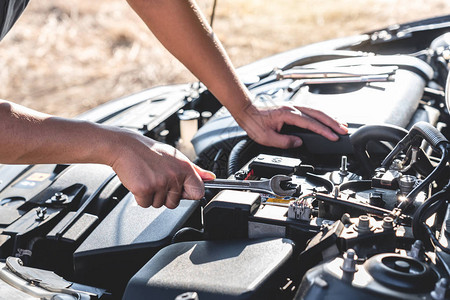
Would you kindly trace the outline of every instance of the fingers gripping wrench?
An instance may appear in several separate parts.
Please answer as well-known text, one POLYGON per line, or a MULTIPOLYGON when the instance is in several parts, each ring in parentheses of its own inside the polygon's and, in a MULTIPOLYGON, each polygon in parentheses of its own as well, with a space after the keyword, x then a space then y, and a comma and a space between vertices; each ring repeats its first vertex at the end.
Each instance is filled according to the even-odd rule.
POLYGON ((284 175, 276 175, 272 177, 273 178, 258 181, 254 180, 242 180, 220 179, 213 180, 204 182, 205 188, 222 189, 246 190, 250 190, 256 192, 260 192, 267 193, 279 196, 294 196, 297 192, 297 186, 292 184, 291 177, 284 175))

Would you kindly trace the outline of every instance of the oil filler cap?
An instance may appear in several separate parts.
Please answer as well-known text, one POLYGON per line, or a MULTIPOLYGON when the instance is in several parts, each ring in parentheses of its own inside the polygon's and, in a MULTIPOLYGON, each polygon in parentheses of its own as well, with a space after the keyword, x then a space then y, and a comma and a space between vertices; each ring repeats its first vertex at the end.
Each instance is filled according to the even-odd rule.
POLYGON ((378 282, 389 287, 400 291, 415 292, 419 293, 432 291, 437 279, 436 275, 429 266, 413 258, 395 254, 382 254, 371 257, 364 265, 365 268, 372 277, 378 282))

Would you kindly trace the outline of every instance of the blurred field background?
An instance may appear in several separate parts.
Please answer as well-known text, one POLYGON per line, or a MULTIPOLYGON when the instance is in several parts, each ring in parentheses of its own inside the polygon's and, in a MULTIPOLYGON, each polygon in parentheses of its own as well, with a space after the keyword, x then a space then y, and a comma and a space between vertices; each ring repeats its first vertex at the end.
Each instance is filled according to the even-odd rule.
MULTIPOLYGON (((195 78, 161 46, 124 0, 33 0, 16 25, 0 44, 0 98, 10 100, 47 113, 70 117, 109 100, 159 85, 191 81, 195 78)), ((446 0, 278 0, 274 1, 258 0, 219 0, 214 21, 215 32, 220 38, 236 66, 240 66, 266 56, 313 42, 360 33, 381 28, 393 24, 446 14, 450 14, 450 1, 446 0)), ((213 0, 200 0, 199 4, 209 19, 213 0)))

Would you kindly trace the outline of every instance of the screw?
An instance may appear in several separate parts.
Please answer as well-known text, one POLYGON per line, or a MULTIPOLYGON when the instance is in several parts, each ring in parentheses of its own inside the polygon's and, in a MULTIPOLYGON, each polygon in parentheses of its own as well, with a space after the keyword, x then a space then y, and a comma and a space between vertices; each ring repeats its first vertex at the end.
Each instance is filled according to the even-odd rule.
POLYGON ((350 214, 346 213, 344 213, 341 218, 341 222, 345 225, 352 224, 350 214))
POLYGON ((431 297, 435 300, 444 300, 445 298, 448 285, 448 279, 446 278, 442 278, 436 283, 435 288, 431 293, 431 297))
POLYGON ((401 170, 403 168, 403 164, 401 160, 399 159, 394 159, 394 160, 391 165, 391 168, 389 169, 396 170, 401 170))
POLYGON ((239 180, 244 180, 248 174, 247 172, 241 170, 236 173, 235 174, 235 178, 239 180))
POLYGON ((419 260, 423 260, 422 251, 423 253, 423 245, 422 241, 418 240, 416 240, 411 247, 409 255, 411 257, 419 260))
POLYGON ((65 194, 61 192, 56 192, 50 199, 52 203, 60 203, 68 200, 68 196, 65 194))
POLYGON ((197 293, 195 292, 188 292, 181 294, 176 297, 175 300, 198 300, 199 298, 197 293))
POLYGON ((37 214, 36 220, 40 221, 44 220, 46 216, 47 209, 46 207, 40 208, 42 207, 38 207, 36 210, 36 214, 37 214))
POLYGON ((344 259, 343 264, 341 268, 344 272, 348 273, 352 273, 356 272, 356 262, 357 256, 354 250, 352 249, 348 249, 344 255, 344 259))
POLYGON ((347 165, 347 158, 346 156, 342 156, 341 159, 341 164, 340 168, 339 173, 341 176, 346 176, 348 174, 347 165))

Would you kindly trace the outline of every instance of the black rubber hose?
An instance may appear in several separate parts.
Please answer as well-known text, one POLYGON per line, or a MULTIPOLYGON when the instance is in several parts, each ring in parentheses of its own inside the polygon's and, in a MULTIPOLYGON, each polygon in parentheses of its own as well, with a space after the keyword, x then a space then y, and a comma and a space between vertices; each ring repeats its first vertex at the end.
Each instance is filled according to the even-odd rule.
POLYGON ((415 124, 410 130, 408 135, 410 135, 413 140, 414 136, 418 135, 425 139, 433 148, 438 148, 440 144, 444 143, 448 143, 447 139, 444 136, 440 131, 430 124, 422 121, 415 124))
POLYGON ((381 165, 383 167, 387 167, 398 154, 403 150, 410 145, 420 141, 420 137, 424 139, 435 149, 440 149, 439 145, 448 143, 447 139, 434 127, 430 124, 426 122, 418 122, 410 129, 408 133, 396 146, 386 157, 383 161, 381 165))
POLYGON ((247 139, 242 139, 244 140, 239 141, 232 149, 229 156, 228 165, 228 173, 227 171, 228 176, 230 176, 236 173, 240 168, 240 160, 242 156, 243 151, 254 143, 253 140, 247 139))
POLYGON ((418 185, 406 196, 406 201, 400 203, 399 208, 403 209, 413 202, 414 199, 421 190, 429 185, 443 170, 445 168, 448 161, 448 153, 447 144, 441 144, 437 147, 441 150, 442 155, 441 160, 436 168, 418 185))
POLYGON ((450 254, 450 249, 449 249, 442 245, 436 237, 435 234, 429 226, 428 226, 424 221, 422 225, 423 225, 427 232, 431 241, 435 248, 439 248, 440 249, 444 252, 448 254, 450 254))
POLYGON ((423 150, 422 148, 418 148, 419 151, 418 154, 416 163, 414 164, 414 168, 417 172, 425 177, 429 175, 434 169, 434 167, 429 158, 423 150))
POLYGON ((364 175, 369 176, 373 174, 374 168, 366 151, 367 145, 369 141, 386 141, 394 143, 397 143, 405 137, 408 133, 408 131, 400 127, 392 125, 365 125, 356 130, 350 137, 350 140, 352 144, 355 155, 361 163, 363 168, 364 175))
POLYGON ((443 189, 433 195, 418 207, 415 212, 413 216, 412 223, 412 231, 415 239, 419 239, 424 240, 424 229, 422 223, 430 216, 439 209, 441 204, 438 202, 445 202, 448 195, 450 191, 450 181, 443 189))

